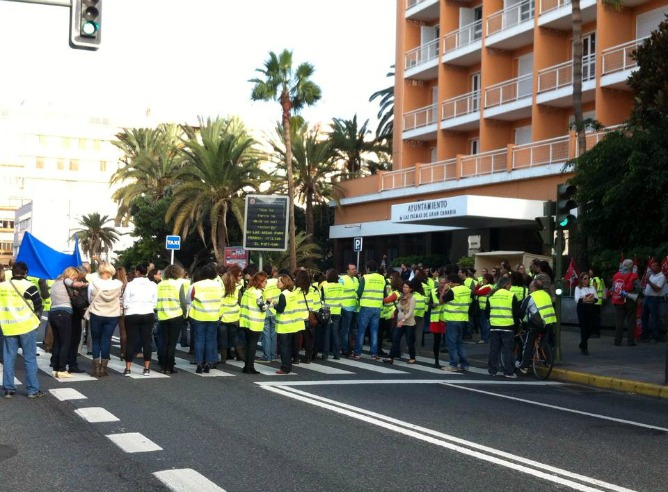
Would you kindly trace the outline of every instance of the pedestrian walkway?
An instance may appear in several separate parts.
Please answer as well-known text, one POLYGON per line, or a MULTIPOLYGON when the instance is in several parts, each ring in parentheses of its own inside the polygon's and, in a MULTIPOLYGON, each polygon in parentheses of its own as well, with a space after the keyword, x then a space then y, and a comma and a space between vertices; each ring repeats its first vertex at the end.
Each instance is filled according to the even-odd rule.
MULTIPOLYGON (((566 326, 562 329, 561 340, 561 360, 556 363, 550 379, 588 385, 608 389, 657 397, 668 398, 668 387, 665 383, 668 345, 664 342, 654 344, 638 342, 636 346, 628 346, 625 342, 620 346, 615 346, 613 330, 604 328, 600 338, 589 339, 589 356, 582 355, 579 349, 580 337, 577 327, 566 326)), ((466 343, 465 347, 470 363, 480 368, 486 368, 489 349, 489 344, 466 343)), ((425 345, 420 350, 421 356, 432 357, 431 346, 431 335, 425 335, 425 345)), ((447 354, 441 354, 441 363, 448 360, 447 354)), ((474 342, 478 338, 474 334, 474 342)))

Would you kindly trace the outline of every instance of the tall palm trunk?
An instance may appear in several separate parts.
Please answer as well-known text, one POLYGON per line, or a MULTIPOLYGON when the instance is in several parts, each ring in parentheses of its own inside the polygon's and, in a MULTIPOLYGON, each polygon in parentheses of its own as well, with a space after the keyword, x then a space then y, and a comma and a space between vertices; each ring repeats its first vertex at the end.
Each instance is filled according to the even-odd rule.
POLYGON ((575 127, 577 134, 577 154, 578 156, 585 152, 586 148, 586 138, 583 120, 582 93, 582 60, 583 52, 582 29, 582 17, 580 5, 580 0, 572 0, 572 36, 573 58, 572 62, 573 82, 573 99, 574 121, 575 127))
POLYGON ((310 242, 313 242, 313 236, 315 226, 314 211, 313 200, 314 202, 314 193, 310 188, 306 193, 305 214, 307 240, 310 242))
POLYGON ((283 110, 282 117, 283 134, 286 148, 286 166, 288 185, 288 204, 289 226, 289 246, 290 272, 294 272, 297 268, 296 242, 296 229, 294 213, 294 198, 295 192, 294 179, 292 165, 292 150, 290 121, 292 104, 288 93, 284 92, 281 96, 281 105, 283 110))
POLYGON ((217 217, 217 232, 215 240, 214 249, 214 253, 216 260, 219 264, 224 264, 224 250, 227 243, 227 227, 226 222, 227 208, 225 205, 217 217))

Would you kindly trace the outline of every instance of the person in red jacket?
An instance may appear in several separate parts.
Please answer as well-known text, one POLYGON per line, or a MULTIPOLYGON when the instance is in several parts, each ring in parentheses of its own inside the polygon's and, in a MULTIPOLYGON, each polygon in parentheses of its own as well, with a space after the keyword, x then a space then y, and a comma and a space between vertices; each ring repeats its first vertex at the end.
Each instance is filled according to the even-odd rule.
POLYGON ((633 272, 633 260, 627 259, 622 262, 622 268, 613 276, 612 285, 610 292, 611 300, 615 313, 615 334, 614 345, 620 346, 622 341, 624 329, 625 321, 627 326, 627 342, 629 346, 635 346, 634 334, 636 325, 637 297, 628 295, 641 293, 642 287, 637 274, 633 272))

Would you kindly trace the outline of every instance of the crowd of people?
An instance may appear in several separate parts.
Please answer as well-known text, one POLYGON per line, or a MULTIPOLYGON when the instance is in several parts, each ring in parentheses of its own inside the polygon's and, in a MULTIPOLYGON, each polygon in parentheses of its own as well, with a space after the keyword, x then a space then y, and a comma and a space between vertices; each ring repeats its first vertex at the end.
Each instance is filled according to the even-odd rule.
MULTIPOLYGON (((84 340, 93 361, 92 375, 97 378, 107 377, 113 336, 118 328, 125 376, 131 375, 135 358, 143 360, 143 375, 150 375, 154 343, 161 373, 176 374, 175 359, 177 345, 190 350, 197 373, 206 373, 233 358, 243 362, 243 374, 258 374, 255 363, 280 361, 279 375, 289 374, 295 364, 309 364, 318 359, 362 358, 365 339, 369 337, 369 358, 389 364, 402 357, 402 342, 408 347, 407 364, 416 364, 416 342, 430 332, 433 336, 433 366, 448 371, 466 371, 469 367, 464 341, 478 334, 477 343, 489 343, 488 371, 491 376, 501 371, 506 378, 517 378, 516 370, 527 372, 536 333, 546 331, 556 322, 554 276, 548 262, 534 259, 527 270, 523 264, 513 267, 506 261, 480 272, 455 265, 435 269, 403 265, 397 270, 370 260, 361 276, 353 263, 341 274, 335 269, 313 274, 302 268, 292 273, 267 264, 261 271, 255 265, 223 267, 214 263, 203 264, 188 277, 182 266, 170 265, 163 271, 142 263, 130 271, 100 261, 94 273, 88 263, 77 268, 69 267, 49 285, 28 277, 28 265, 17 261, 0 281, 0 325, 2 329, 5 399, 15 396, 14 363, 19 346, 23 349, 26 371, 26 388, 29 398, 42 396, 37 378, 36 348, 38 327, 44 302, 48 301, 48 328, 44 346, 50 353, 54 379, 68 378, 81 370, 77 361, 84 340), (526 333, 520 359, 512 354, 520 326, 526 333), (448 352, 448 364, 441 366, 440 354, 448 352), (256 359, 257 341, 261 341, 262 355, 256 359), (389 354, 383 350, 385 341, 390 341, 389 354)), ((600 335, 601 303, 609 296, 615 308, 617 322, 615 344, 619 345, 641 283, 627 260, 614 278, 609 295, 601 276, 594 270, 580 274, 574 296, 581 333, 580 351, 589 355, 588 338, 600 335)), ((658 299, 666 281, 658 264, 652 265, 644 296, 658 299)), ((658 337, 656 306, 649 301, 643 322, 648 340, 658 337)), ((628 322, 628 344, 632 346, 635 322, 628 322)))

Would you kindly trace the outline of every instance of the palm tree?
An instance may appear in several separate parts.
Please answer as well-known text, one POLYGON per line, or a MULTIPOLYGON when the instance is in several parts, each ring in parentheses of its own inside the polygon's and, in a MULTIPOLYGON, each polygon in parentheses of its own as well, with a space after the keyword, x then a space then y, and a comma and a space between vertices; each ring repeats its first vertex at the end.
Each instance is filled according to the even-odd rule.
POLYGON ((95 212, 90 214, 82 216, 78 221, 81 228, 75 230, 72 237, 77 236, 82 249, 85 255, 92 261, 99 260, 102 253, 108 258, 108 253, 112 249, 113 245, 119 238, 119 234, 114 227, 105 226, 113 220, 106 215, 102 216, 99 213, 95 212))
MULTIPOLYGON (((394 82, 392 85, 375 92, 369 97, 370 102, 380 97, 380 107, 377 116, 379 120, 377 128, 375 133, 377 141, 385 143, 390 149, 392 148, 393 134, 394 100, 394 82)), ((391 65, 391 71, 385 75, 394 79, 394 65, 391 65)))
MULTIPOLYGON (((306 227, 306 234, 310 237, 314 232, 315 227, 314 212, 314 205, 318 203, 327 203, 332 200, 338 202, 343 193, 341 187, 336 180, 339 174, 332 149, 332 141, 323 138, 317 129, 309 130, 307 123, 297 117, 292 119, 291 123, 292 165, 294 171, 295 189, 299 201, 305 205, 306 227)), ((286 157, 286 148, 281 126, 276 129, 279 141, 269 141, 274 150, 274 161, 283 162, 286 157)))
POLYGON ((290 268, 293 272, 297 266, 295 237, 296 233, 294 214, 294 181, 292 165, 292 147, 291 142, 290 119, 293 113, 298 113, 303 107, 312 105, 321 98, 321 88, 309 79, 314 74, 314 67, 308 63, 302 63, 293 71, 292 52, 288 50, 284 50, 278 55, 271 51, 262 69, 256 69, 257 72, 261 73, 263 78, 255 78, 250 80, 254 85, 250 98, 255 101, 265 101, 274 100, 280 103, 282 111, 282 117, 281 121, 286 149, 285 164, 288 183, 290 258, 290 268))
POLYGON ((200 130, 188 126, 184 128, 186 136, 184 146, 181 150, 186 159, 184 166, 176 175, 177 183, 173 189, 172 201, 166 213, 166 221, 174 220, 174 233, 186 236, 193 226, 206 244, 205 224, 210 223, 211 229, 210 238, 217 261, 223 261, 224 248, 228 243, 228 231, 227 218, 228 212, 232 212, 239 224, 243 224, 244 195, 246 190, 257 191, 262 182, 267 179, 267 174, 259 168, 260 153, 255 149, 256 141, 250 136, 242 123, 237 118, 228 119, 200 120, 200 130))
POLYGON ((118 203, 118 213, 115 221, 127 222, 129 218, 130 208, 133 201, 140 196, 147 196, 154 202, 163 198, 174 181, 174 176, 182 164, 183 158, 179 151, 181 144, 182 131, 177 125, 169 124, 163 124, 154 129, 125 129, 116 136, 118 140, 112 143, 123 151, 124 155, 120 161, 124 164, 112 176, 110 184, 125 183, 113 193, 112 198, 118 203))
POLYGON ((385 146, 374 140, 369 139, 368 136, 371 132, 368 128, 369 120, 367 119, 359 128, 356 114, 353 119, 349 120, 338 118, 334 118, 331 125, 332 130, 329 134, 333 150, 337 158, 343 161, 345 168, 349 174, 354 175, 358 174, 365 165, 369 169, 369 164, 375 162, 368 158, 369 154, 374 153, 379 153, 386 150, 385 146))

